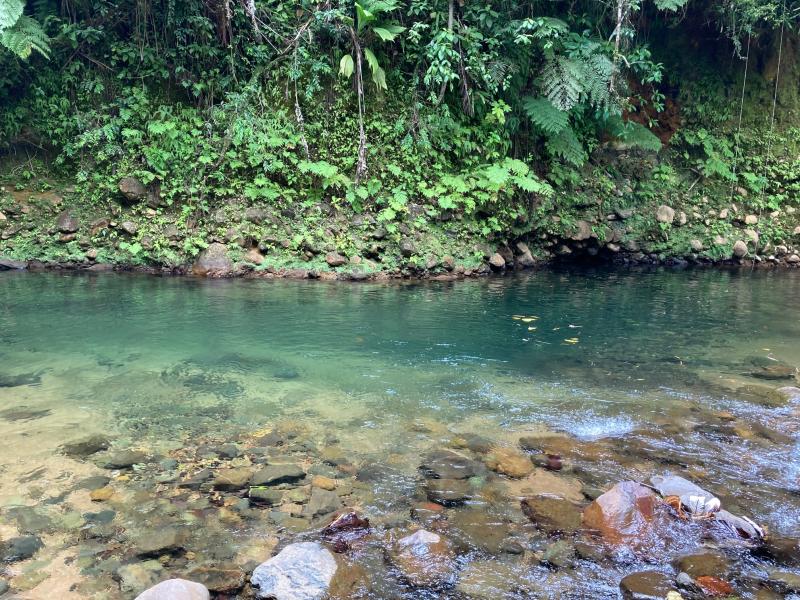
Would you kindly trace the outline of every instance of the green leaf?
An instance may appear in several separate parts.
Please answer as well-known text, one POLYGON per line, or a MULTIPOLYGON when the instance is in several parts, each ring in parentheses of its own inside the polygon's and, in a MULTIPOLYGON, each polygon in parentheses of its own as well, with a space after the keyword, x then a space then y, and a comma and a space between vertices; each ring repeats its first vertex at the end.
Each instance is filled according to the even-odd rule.
POLYGON ((384 69, 380 65, 376 56, 369 48, 364 48, 364 54, 372 72, 372 79, 376 86, 380 90, 388 90, 386 82, 384 69))
POLYGON ((354 71, 354 61, 352 55, 346 54, 340 59, 339 75, 347 78, 351 77, 354 71))
POLYGON ((22 15, 24 8, 24 2, 21 0, 0 0, 0 31, 13 27, 22 15))
POLYGON ((688 0, 655 0, 656 7, 660 10, 672 11, 672 12, 676 11, 681 8, 686 4, 688 0))
POLYGON ((568 126, 568 113, 557 108, 546 98, 536 98, 528 96, 522 99, 523 110, 534 124, 545 133, 549 135, 555 135, 568 126))
MULTIPOLYGON (((374 27, 373 30, 381 39, 381 40, 385 42, 389 42, 393 41, 397 36, 399 32, 390 31, 388 27, 374 27)), ((401 31, 404 30, 401 26, 401 31)))
POLYGON ((360 3, 356 2, 355 5, 357 16, 357 31, 361 32, 367 24, 375 20, 375 15, 371 12, 363 7, 360 3))

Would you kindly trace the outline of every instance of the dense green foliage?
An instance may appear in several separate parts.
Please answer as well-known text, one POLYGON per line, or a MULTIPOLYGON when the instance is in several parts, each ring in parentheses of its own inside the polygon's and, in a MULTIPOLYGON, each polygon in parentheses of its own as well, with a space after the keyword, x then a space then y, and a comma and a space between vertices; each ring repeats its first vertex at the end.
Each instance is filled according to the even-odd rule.
POLYGON ((100 203, 117 196, 120 177, 134 176, 160 193, 161 203, 184 219, 209 212, 234 197, 273 207, 329 205, 373 213, 393 234, 413 203, 423 204, 427 218, 456 212, 478 237, 508 232, 558 213, 562 218, 542 225, 551 232, 566 231, 593 197, 620 205, 670 194, 702 194, 707 188, 748 190, 758 209, 776 209, 800 188, 800 166, 791 150, 796 147, 795 33, 799 3, 766 0, 587 0, 570 3, 449 0, 373 0, 312 2, 163 0, 31 1, 22 13, 22 0, 0 0, 0 107, 0 143, 9 153, 33 152, 54 159, 64 175, 74 177, 84 197, 100 203), (635 175, 629 197, 618 194, 619 164, 601 156, 609 148, 628 157, 660 152, 660 158, 635 175), (774 93, 781 110, 770 110, 774 93))

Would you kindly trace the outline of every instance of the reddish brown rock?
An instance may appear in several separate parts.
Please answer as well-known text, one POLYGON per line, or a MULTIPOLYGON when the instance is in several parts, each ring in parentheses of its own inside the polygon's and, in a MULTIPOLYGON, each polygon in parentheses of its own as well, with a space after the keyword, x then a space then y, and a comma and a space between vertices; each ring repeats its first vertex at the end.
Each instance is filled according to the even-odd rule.
POLYGON ((666 526, 667 515, 662 502, 652 490, 638 483, 631 481, 625 481, 618 484, 591 503, 583 512, 584 525, 600 533, 604 540, 613 545, 646 546, 651 538, 666 526))

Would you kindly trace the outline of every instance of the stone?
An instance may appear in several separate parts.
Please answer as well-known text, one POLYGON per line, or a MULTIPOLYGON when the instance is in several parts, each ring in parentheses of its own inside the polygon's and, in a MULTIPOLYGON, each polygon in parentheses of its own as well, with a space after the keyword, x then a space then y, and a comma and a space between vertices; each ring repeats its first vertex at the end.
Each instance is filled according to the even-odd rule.
POLYGON ((593 232, 591 223, 585 220, 580 220, 575 223, 575 226, 573 232, 570 236, 570 239, 576 241, 582 241, 587 240, 591 238, 593 232))
POLYGON ((131 596, 156 584, 163 576, 164 569, 162 564, 158 561, 153 559, 138 563, 128 564, 119 567, 116 571, 116 577, 120 582, 121 591, 127 595, 131 596))
POLYGON ((703 592, 705 596, 712 597, 729 596, 733 593, 733 588, 731 584, 718 578, 710 576, 700 576, 695 579, 695 583, 703 592))
POLYGON ((663 600, 669 592, 675 591, 675 587, 670 579, 662 573, 657 571, 644 571, 633 573, 624 577, 620 583, 620 589, 625 600, 663 600))
POLYGON ((489 263, 491 268, 498 271, 504 269, 506 262, 504 258, 498 253, 495 253, 490 256, 489 263))
POLYGON ((311 483, 312 487, 319 488, 324 490, 331 491, 335 490, 337 485, 335 480, 331 478, 319 475, 312 477, 311 483))
POLYGON ((25 270, 27 267, 27 263, 23 261, 14 260, 0 257, 0 271, 15 270, 25 270))
POLYGON ((332 513, 341 508, 342 504, 338 495, 334 491, 330 491, 319 488, 312 488, 311 496, 303 511, 303 516, 313 519, 318 516, 326 515, 332 513))
POLYGON ((245 220, 249 221, 256 224, 260 224, 264 222, 268 216, 267 212, 263 209, 256 207, 250 207, 245 210, 244 215, 245 220))
POLYGON ((776 569, 774 569, 769 572, 768 580, 782 591, 789 592, 800 592, 800 575, 792 572, 776 569))
POLYGON ((249 468, 245 467, 238 467, 236 468, 225 468, 217 471, 212 482, 214 489, 225 491, 236 491, 248 487, 250 480, 253 475, 253 471, 249 468))
POLYGON ((559 540, 549 544, 541 555, 540 562, 559 568, 567 568, 573 565, 576 557, 576 550, 574 545, 567 540, 559 540))
POLYGON ((138 232, 139 228, 138 224, 129 220, 125 220, 120 225, 120 229, 129 235, 133 236, 138 232))
POLYGON ((226 565, 218 566, 203 566, 196 568, 189 572, 188 576, 194 581, 198 582, 208 590, 217 594, 230 594, 234 595, 245 585, 245 573, 240 569, 231 565, 226 565))
POLYGON ((489 439, 474 433, 463 433, 455 436, 451 441, 450 445, 455 448, 465 448, 478 454, 485 454, 490 451, 493 446, 492 441, 489 439))
POLYGON ((199 583, 182 579, 170 579, 161 582, 139 594, 134 600, 210 600, 210 595, 209 591, 206 587, 199 583))
POLYGON ((737 240, 733 246, 733 255, 738 258, 742 258, 747 255, 748 252, 747 243, 741 240, 737 240))
POLYGON ((728 218, 729 216, 729 209, 725 208, 719 211, 719 218, 720 220, 724 220, 728 218))
POLYGON ((144 452, 132 450, 122 450, 112 454, 103 462, 102 466, 107 469, 125 469, 133 467, 133 465, 148 462, 148 457, 144 452))
POLYGON ((796 264, 800 263, 800 256, 796 254, 791 254, 786 260, 787 263, 792 264, 796 264))
POLYGON ((82 480, 75 485, 74 489, 78 490, 81 489, 93 490, 105 487, 110 481, 110 478, 105 476, 92 476, 82 480))
POLYGON ((477 549, 492 554, 501 554, 510 532, 509 526, 500 518, 492 514, 484 508, 466 508, 450 511, 447 519, 449 535, 456 541, 462 542, 467 545, 469 550, 477 549))
POLYGON ((84 459, 100 451, 107 450, 110 446, 110 440, 107 436, 100 434, 95 434, 75 441, 63 444, 60 448, 60 451, 71 458, 80 459, 84 459))
POLYGON ((409 258, 416 254, 417 252, 416 248, 413 242, 409 240, 403 240, 400 244, 400 250, 402 257, 409 258))
POLYGON ((667 205, 660 205, 656 211, 656 220, 661 223, 672 224, 675 216, 675 210, 667 205))
POLYGON ((268 506, 268 507, 280 505, 282 503, 283 495, 279 490, 269 488, 257 487, 251 487, 248 494, 250 505, 257 506, 268 506))
POLYGON ((147 189, 143 183, 136 177, 122 177, 117 185, 120 192, 127 201, 133 203, 143 200, 147 195, 147 189))
POLYGON ((133 543, 137 551, 140 556, 158 556, 162 554, 174 552, 182 548, 185 537, 181 531, 174 527, 162 527, 141 532, 134 538, 133 543))
POLYGON ((211 244, 204 250, 199 255, 192 268, 192 273, 199 276, 218 277, 222 277, 229 276, 233 270, 233 263, 227 252, 227 247, 223 244, 216 242, 211 244))
POLYGON ((674 561, 676 571, 686 573, 693 578, 705 576, 724 577, 728 574, 730 566, 728 560, 722 555, 712 552, 701 552, 693 554, 687 555, 680 557, 674 561))
POLYGON ((289 545, 278 554, 256 568, 251 577, 251 583, 257 598, 279 600, 321 600, 326 597, 333 578, 337 571, 337 563, 332 553, 321 545, 314 542, 303 542, 289 545))
POLYGON ((720 509, 721 503, 714 495, 698 486, 690 481, 678 476, 669 475, 667 476, 653 476, 650 481, 653 486, 664 498, 671 497, 679 497, 682 507, 692 514, 705 515, 720 509))
POLYGON ((287 483, 295 483, 305 478, 306 474, 304 470, 299 466, 295 464, 277 464, 270 465, 256 472, 253 476, 251 482, 252 486, 272 486, 287 483))
POLYGON ((545 495, 528 497, 521 501, 521 508, 524 514, 540 529, 550 534, 563 533, 571 533, 578 530, 581 526, 581 513, 579 508, 571 502, 562 498, 545 495))
POLYGON ((535 266, 536 262, 532 255, 532 254, 529 250, 517 256, 516 260, 516 264, 520 265, 523 268, 530 268, 535 266))
POLYGON ((781 537, 772 535, 765 543, 764 549, 768 555, 774 559, 779 564, 790 566, 800 566, 800 538, 781 537))
POLYGON ((583 486, 581 482, 574 478, 558 475, 538 467, 533 473, 520 482, 520 494, 526 496, 538 496, 542 495, 558 497, 577 503, 582 502, 584 498, 582 491, 583 486))
POLYGON ((664 516, 659 509, 660 501, 653 491, 637 482, 625 481, 619 483, 592 502, 583 512, 584 523, 587 527, 600 533, 605 541, 613 545, 625 544, 635 546, 647 546, 652 537, 658 535, 664 516))
POLYGON ((759 220, 757 215, 750 214, 745 216, 745 220, 744 221, 745 225, 753 225, 757 224, 759 220))
POLYGON ((331 267, 338 267, 347 264, 348 259, 344 256, 335 252, 329 252, 325 258, 327 264, 331 267))
POLYGON ((34 556, 37 551, 43 548, 43 543, 39 537, 32 535, 28 535, 10 539, 6 541, 0 541, 0 560, 5 563, 12 563, 26 560, 34 556))
POLYGON ((522 478, 533 472, 534 466, 528 456, 514 449, 506 447, 494 447, 486 456, 484 461, 488 468, 494 471, 512 478, 522 478))
POLYGON ((692 239, 690 242, 690 246, 693 251, 696 252, 700 252, 704 250, 704 247, 703 242, 697 239, 692 239))
POLYGON ((467 479, 476 475, 480 472, 480 465, 476 461, 455 452, 447 450, 437 450, 427 455, 420 465, 419 469, 424 474, 426 478, 445 479, 467 479))
POLYGON ((768 365, 751 372, 750 375, 756 378, 768 380, 773 380, 792 379, 798 371, 794 368, 787 365, 776 364, 774 365, 768 365))
POLYGON ((68 210, 65 210, 58 215, 56 225, 59 232, 67 234, 75 233, 79 230, 80 224, 79 220, 68 210))
POLYGON ((113 488, 108 486, 100 488, 90 491, 90 499, 93 501, 106 501, 112 498, 114 492, 113 488))
POLYGON ((244 261, 252 264, 259 265, 264 262, 265 258, 257 248, 252 248, 244 255, 244 261))
POLYGON ((10 588, 8 583, 4 580, 0 578, 0 596, 4 595, 5 593, 9 591, 10 588))
POLYGON ((455 580, 457 567, 454 554, 448 542, 438 534, 422 529, 400 539, 391 548, 389 554, 390 561, 398 570, 403 579, 415 587, 420 587, 438 589, 451 585, 455 580))
POLYGON ((471 600, 488 600, 536 598, 529 588, 530 582, 526 580, 524 570, 515 564, 507 564, 492 560, 477 560, 469 563, 459 576, 455 590, 471 600))
POLYGON ((470 484, 467 480, 459 479, 427 479, 424 485, 427 497, 432 502, 445 506, 453 506, 461 504, 470 499, 473 496, 470 484))

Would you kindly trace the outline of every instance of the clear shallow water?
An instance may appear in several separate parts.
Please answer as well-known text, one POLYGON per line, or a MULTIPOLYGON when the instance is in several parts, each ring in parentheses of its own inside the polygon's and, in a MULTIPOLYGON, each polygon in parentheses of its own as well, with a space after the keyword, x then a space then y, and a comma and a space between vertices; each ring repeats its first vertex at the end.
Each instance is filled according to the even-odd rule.
MULTIPOLYGON (((551 271, 520 277, 457 282, 353 285, 299 282, 227 281, 43 274, 0 274, 0 378, 30 377, 31 385, 0 386, 0 505, 3 511, 0 539, 35 529, 46 545, 37 562, 14 563, 10 573, 21 597, 38 598, 60 579, 62 597, 135 597, 114 568, 140 561, 128 543, 138 529, 156 523, 191 527, 193 537, 184 550, 197 555, 222 543, 224 560, 242 566, 260 552, 263 561, 276 538, 285 543, 319 526, 292 521, 287 532, 263 511, 227 522, 208 505, 208 494, 182 495, 174 482, 203 466, 221 466, 209 448, 234 440, 246 448, 264 431, 290 432, 293 445, 281 451, 310 469, 331 447, 344 457, 345 469, 325 468, 344 481, 366 468, 379 474, 358 479, 355 491, 342 499, 387 526, 407 527, 411 508, 420 500, 419 458, 433 449, 451 446, 458 434, 477 433, 497 445, 512 447, 523 433, 558 433, 574 444, 569 481, 603 489, 625 478, 642 479, 667 471, 691 477, 722 498, 727 509, 744 513, 783 536, 800 536, 800 419, 797 406, 765 406, 757 391, 797 383, 755 379, 748 374, 765 364, 800 365, 800 276, 796 273, 751 273, 742 271, 625 273, 551 271), (129 480, 113 481, 114 500, 92 503, 86 490, 73 489, 83 478, 109 472, 88 461, 77 461, 59 454, 59 445, 95 432, 108 434, 115 448, 135 447, 179 465, 137 468, 129 480), (118 532, 92 538, 84 514, 113 506, 118 532), (51 521, 38 530, 16 516, 22 506, 51 521)), ((580 597, 587 574, 596 584, 592 597, 615 597, 620 576, 642 565, 582 563, 556 572, 532 565, 528 578, 539 585, 533 597, 580 597)), ((534 551, 545 542, 526 530, 515 499, 498 504, 524 547, 534 551)), ((462 572, 478 559, 516 565, 514 553, 460 554, 462 572)), ((184 553, 165 564, 162 573, 180 574, 203 562, 184 553)), ((372 592, 374 598, 415 593, 401 587, 372 592)), ((258 460, 245 451, 240 463, 258 460)))

